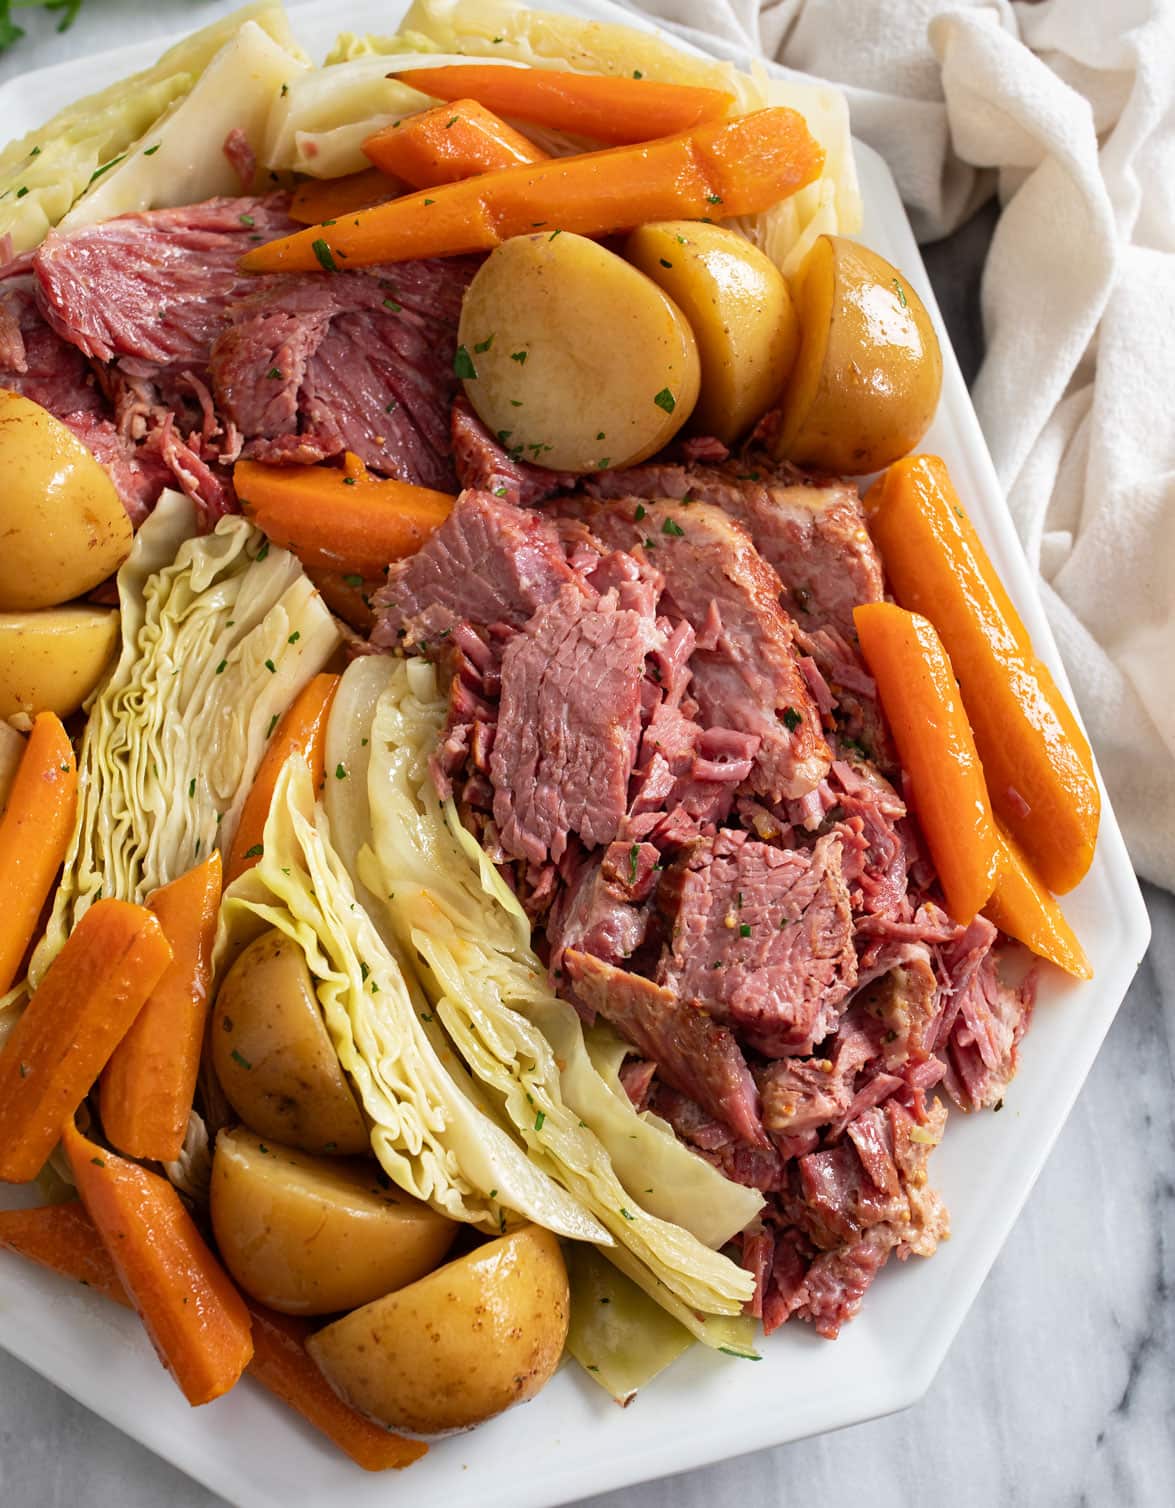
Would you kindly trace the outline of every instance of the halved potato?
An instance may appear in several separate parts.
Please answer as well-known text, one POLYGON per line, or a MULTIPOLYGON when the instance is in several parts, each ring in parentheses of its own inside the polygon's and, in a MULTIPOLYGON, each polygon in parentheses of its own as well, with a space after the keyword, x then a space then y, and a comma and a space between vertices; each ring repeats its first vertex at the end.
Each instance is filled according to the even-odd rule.
POLYGON ((373 1161, 320 1158, 267 1141, 244 1128, 221 1131, 216 1141, 211 1182, 211 1216, 220 1254, 239 1285, 260 1302, 283 1313, 315 1315, 356 1308, 422 1277, 442 1261, 456 1233, 457 1225, 394 1187, 373 1161))
POLYGON ((0 611, 30 610, 59 605, 85 593, 114 572, 128 556, 133 538, 132 526, 108 473, 69 429, 43 407, 11 391, 0 389, 0 600, 0 611))
POLYGON ((213 1010, 210 1040, 215 1072, 233 1109, 252 1130, 275 1141, 314 1153, 353 1155, 371 1151, 366 1123, 327 1033, 304 954, 293 941, 275 928, 255 940, 235 961, 220 986, 213 1010))
POLYGON ((820 236, 801 265, 791 287, 800 322, 800 348, 782 403, 781 421, 773 447, 776 457, 838 473, 857 475, 878 471, 915 447, 931 424, 941 391, 942 365, 940 346, 925 307, 905 277, 889 262, 865 246, 840 237, 820 236))
POLYGON ((436 1435, 470 1427, 538 1394, 557 1368, 567 1334, 569 1309, 567 1273, 557 1240, 545 1229, 528 1226, 477 1249, 412 1284, 346 1316, 318 1332, 306 1345, 333 1387, 353 1405, 389 1427, 436 1435))
POLYGON ((0 612, 0 719, 52 710, 63 717, 77 711, 102 678, 115 651, 119 636, 119 614, 116 610, 79 605, 24 612, 0 612))
POLYGON ((799 338, 796 314, 785 279, 773 262, 746 238, 722 226, 693 221, 674 221, 645 224, 629 236, 624 255, 660 286, 683 312, 695 333, 700 357, 700 394, 690 423, 694 431, 733 444, 779 399, 795 358, 799 338))
POLYGON ((690 417, 699 393, 699 364, 696 340, 684 315, 654 283, 614 253, 584 237, 559 231, 512 238, 492 251, 466 291, 460 322, 457 370, 475 411, 513 457, 551 469, 584 472, 633 463, 663 447, 690 417))

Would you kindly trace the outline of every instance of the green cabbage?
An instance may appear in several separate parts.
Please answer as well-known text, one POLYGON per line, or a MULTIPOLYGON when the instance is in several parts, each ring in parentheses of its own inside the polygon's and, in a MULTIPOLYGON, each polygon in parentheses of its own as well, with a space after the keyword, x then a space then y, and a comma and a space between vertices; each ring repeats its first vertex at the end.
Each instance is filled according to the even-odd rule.
POLYGON ((297 694, 333 653, 340 639, 333 621, 294 555, 273 546, 241 516, 223 517, 212 534, 195 536, 195 508, 185 497, 168 491, 138 533, 130 556, 118 574, 122 647, 118 663, 91 700, 79 761, 80 792, 77 818, 49 925, 29 968, 33 988, 85 911, 102 894, 135 901, 174 879, 216 847, 228 847, 270 732, 297 694))
POLYGON ((223 899, 216 955, 217 974, 256 936, 271 926, 279 929, 301 948, 314 979, 325 1023, 340 1060, 373 1124, 372 1149, 395 1184, 451 1217, 499 1232, 511 1211, 574 1239, 609 1240, 593 1217, 534 1164, 497 1123, 466 1096, 444 1062, 453 1049, 437 1050, 424 1022, 432 1013, 357 899, 342 859, 334 850, 325 811, 315 805, 310 773, 302 760, 293 757, 284 767, 276 785, 259 863, 236 880, 223 899))
POLYGON ((570 1290, 570 1320, 566 1345, 568 1351, 584 1370, 622 1406, 629 1404, 636 1393, 693 1344, 693 1337, 685 1328, 589 1244, 576 1243, 565 1250, 570 1290))
POLYGON ((182 40, 162 55, 155 65, 65 108, 41 127, 10 143, 0 154, 0 238, 10 234, 15 253, 35 248, 100 174, 97 181, 190 90, 217 53, 247 21, 254 20, 280 47, 300 58, 283 9, 272 0, 257 0, 182 40))
MULTIPOLYGON (((501 0, 415 0, 394 37, 341 35, 326 62, 354 65, 363 60, 405 53, 434 53, 491 59, 616 76, 632 76, 635 70, 650 80, 722 89, 734 95, 740 112, 780 104, 800 111, 827 157, 821 178, 762 214, 722 222, 746 235, 790 275, 817 236, 823 233, 853 235, 861 228, 862 206, 853 153, 847 104, 842 92, 829 84, 773 79, 758 65, 749 74, 728 63, 691 55, 650 32, 618 24, 589 21, 570 15, 532 10, 501 0)), ((556 154, 578 149, 576 140, 524 126, 525 133, 556 154)), ((448 56, 432 58, 433 66, 453 60, 448 56)))
MULTIPOLYGON (((684 1229, 678 1209, 673 1222, 653 1215, 643 1202, 643 1186, 628 1189, 617 1175, 606 1141, 623 1134, 644 1140, 647 1167, 671 1165, 670 1137, 627 1111, 590 1064, 575 1011, 551 993, 543 967, 529 946, 527 922, 492 865, 461 826, 454 805, 437 801, 426 765, 446 712, 432 665, 412 660, 389 662, 387 688, 377 701, 369 738, 367 779, 373 844, 359 853, 359 873, 369 891, 382 897, 391 926, 414 963, 432 1005, 462 1058, 505 1113, 536 1163, 557 1177, 606 1227, 659 1298, 662 1293, 678 1308, 702 1316, 737 1316, 753 1289, 752 1276, 684 1229)), ((758 1197, 739 1189, 734 1230, 759 1206, 758 1197)))

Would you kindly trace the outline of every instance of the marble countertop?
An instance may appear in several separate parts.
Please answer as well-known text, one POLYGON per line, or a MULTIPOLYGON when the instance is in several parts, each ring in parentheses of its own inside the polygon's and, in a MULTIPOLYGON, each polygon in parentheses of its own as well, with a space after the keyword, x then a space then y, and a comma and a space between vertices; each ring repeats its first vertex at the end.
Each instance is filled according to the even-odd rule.
MULTIPOLYGON (((1175 896, 1145 887, 1155 940, 1043 1174, 927 1398, 903 1414, 626 1491, 584 1499, 589 1508, 656 1508, 705 1508, 728 1503, 757 1508, 809 1500, 828 1508, 905 1508, 913 1500, 968 1508, 1167 1508, 1175 1496, 1175 896)), ((14 1360, 0 1352, 0 1505, 19 1508, 223 1508, 223 1500, 197 1486, 14 1360)), ((30 37, 0 58, 0 83, 22 71, 146 35, 168 35, 233 8, 228 0, 88 0, 71 32, 57 37, 52 16, 19 11, 30 37)), ((980 345, 976 283, 992 220, 981 214, 948 242, 926 250, 927 263, 965 372, 973 374, 980 345)))

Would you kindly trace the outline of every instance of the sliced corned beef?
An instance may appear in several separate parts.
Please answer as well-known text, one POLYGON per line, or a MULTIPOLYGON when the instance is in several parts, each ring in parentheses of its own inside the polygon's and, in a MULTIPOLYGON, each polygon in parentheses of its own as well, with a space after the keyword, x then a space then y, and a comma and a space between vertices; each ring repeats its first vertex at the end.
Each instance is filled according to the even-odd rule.
POLYGON ((261 461, 311 463, 351 450, 374 470, 433 488, 452 488, 454 476, 450 456, 449 408, 456 385, 452 364, 461 297, 475 266, 467 259, 407 262, 391 269, 320 276, 265 278, 257 290, 231 303, 221 316, 224 327, 211 350, 212 385, 221 411, 245 438, 244 455, 261 461))
POLYGON ((592 956, 569 949, 564 956, 564 969, 583 1004, 609 1021, 643 1056, 658 1063, 658 1076, 729 1127, 741 1140, 753 1146, 768 1146, 759 1116, 757 1089, 741 1052, 731 1033, 694 1006, 684 1004, 671 992, 637 975, 627 973, 592 956))
POLYGON ((240 272, 237 260, 252 246, 299 228, 288 218, 289 197, 277 193, 263 198, 215 198, 200 204, 133 214, 66 233, 51 231, 33 258, 42 310, 56 332, 86 355, 101 361, 126 360, 132 370, 206 368, 211 347, 223 327, 228 303, 254 290, 255 280, 240 272))
POLYGON ((788 1312, 813 1324, 818 1333, 827 1339, 836 1339, 842 1326, 857 1316, 865 1294, 897 1244, 894 1232, 887 1224, 871 1227, 860 1239, 818 1256, 809 1267, 802 1281, 793 1291, 788 1306, 788 1312))
POLYGON ((431 641, 465 621, 478 625, 508 624, 520 628, 542 604, 550 602, 564 585, 582 580, 566 561, 556 528, 548 519, 479 491, 462 492, 448 518, 419 551, 390 566, 387 583, 374 597, 378 621, 370 639, 374 647, 388 649, 431 641))
POLYGON ((989 951, 958 996, 958 1011, 946 1045, 947 1072, 943 1082, 954 1100, 965 1110, 987 1109, 999 1102, 1018 1067, 1018 1045, 1031 1020, 1037 976, 1034 968, 1019 986, 1006 985, 999 977, 996 958, 989 951))
POLYGON ((627 793, 640 735, 641 687, 646 658, 660 638, 652 614, 618 606, 616 592, 592 600, 576 584, 567 584, 554 600, 541 606, 519 634, 506 645, 502 661, 499 717, 490 763, 498 837, 507 853, 535 864, 561 857, 573 833, 589 848, 613 842, 620 831, 627 805, 627 793))
POLYGON ((761 1095, 763 1124, 769 1133, 792 1136, 828 1125, 840 1117, 850 1102, 852 1086, 843 1075, 835 1073, 833 1058, 781 1059, 770 1063, 756 1075, 761 1095))
POLYGON ((840 872, 841 842, 834 834, 825 836, 810 850, 786 850, 749 839, 745 832, 722 830, 713 838, 695 844, 667 879, 665 894, 676 903, 672 940, 660 964, 659 981, 720 1019, 732 1022, 752 1046, 772 1057, 805 1053, 836 1027, 840 1008, 857 981, 849 897, 840 872))
POLYGON ((579 478, 532 465, 510 454, 486 429, 462 393, 453 404, 451 416, 451 439, 454 467, 460 487, 485 491, 519 505, 533 505, 576 486, 579 478))
POLYGON ((887 1072, 899 1072, 909 1064, 925 1062, 933 1049, 938 1006, 938 981, 932 966, 928 948, 922 943, 900 944, 884 973, 862 986, 853 997, 851 1009, 856 1016, 867 1020, 876 1027, 878 1060, 887 1072))
POLYGON ((614 844, 582 861, 570 882, 559 891, 546 922, 546 935, 550 951, 550 968, 558 978, 564 953, 568 947, 615 964, 623 964, 643 944, 648 929, 649 909, 645 903, 656 879, 651 867, 659 861, 659 853, 651 844, 614 844))
POLYGON ((800 1147, 791 1147, 785 1154, 775 1144, 750 1145, 738 1137, 729 1125, 707 1113, 699 1104, 655 1076, 650 1089, 648 1108, 667 1122, 679 1137, 730 1180, 769 1194, 777 1193, 789 1188, 789 1155, 812 1150, 818 1139, 814 1135, 800 1147))
POLYGON ((660 612, 691 624, 697 641, 690 663, 693 677, 691 691, 704 724, 756 736, 760 742, 748 788, 771 799, 801 796, 814 789, 829 768, 830 754, 821 731, 820 717, 791 649, 792 623, 779 605, 780 581, 755 549, 748 532, 717 508, 708 505, 626 501, 599 505, 585 514, 591 529, 606 543, 621 549, 642 546, 665 579, 660 612))
POLYGON ((601 474, 585 482, 587 492, 601 498, 685 499, 716 505, 746 527, 761 555, 778 572, 784 591, 784 606, 803 628, 833 628, 854 643, 853 606, 883 599, 883 579, 880 561, 866 528, 862 507, 855 487, 843 481, 823 482, 759 455, 738 461, 715 464, 675 464, 654 462, 601 474))

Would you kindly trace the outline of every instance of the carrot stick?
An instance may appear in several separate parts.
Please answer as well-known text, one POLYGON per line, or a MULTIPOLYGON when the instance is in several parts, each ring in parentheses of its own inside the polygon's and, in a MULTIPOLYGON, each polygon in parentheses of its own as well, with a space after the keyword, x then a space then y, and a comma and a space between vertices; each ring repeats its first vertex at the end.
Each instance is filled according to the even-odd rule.
POLYGON ((997 822, 1000 849, 998 871, 995 888, 984 909, 984 914, 1004 932, 1020 941, 1038 956, 1045 958, 1079 979, 1092 979, 1093 970, 1077 938, 1065 918, 1055 898, 1048 892, 1014 838, 997 822))
POLYGON ((1028 634, 961 505, 943 461, 924 454, 899 460, 869 491, 864 504, 896 598, 904 606, 929 618, 939 631, 958 677, 995 809, 1049 889, 1064 894, 1080 881, 1092 861, 1100 813, 1100 798, 1088 742, 1045 665, 1035 656, 1028 634))
POLYGON ((239 264, 247 272, 336 270, 380 263, 488 250, 539 225, 592 236, 628 229, 651 220, 690 218, 720 219, 764 210, 818 177, 824 154, 799 114, 784 107, 773 107, 663 139, 494 172, 409 195, 345 218, 333 227, 316 226, 248 251, 239 264))
MULTIPOLYGON (((245 1303, 252 1321, 253 1356, 247 1368, 249 1375, 328 1437, 365 1470, 406 1466, 428 1451, 425 1443, 401 1438, 372 1423, 337 1396, 303 1346, 310 1327, 301 1320, 276 1314, 245 1296, 245 1303)), ((67 1203, 13 1211, 0 1211, 0 1246, 55 1272, 78 1282, 124 1307, 133 1307, 97 1229, 80 1200, 67 1203)))
POLYGON ((415 552, 452 511, 452 496, 408 483, 374 478, 354 455, 347 454, 343 469, 327 466, 275 466, 240 460, 234 468, 234 482, 243 511, 272 541, 294 552, 304 564, 348 574, 381 578, 390 562, 415 552))
POLYGON ((733 96, 720 90, 633 78, 601 76, 537 68, 474 64, 408 70, 391 76, 428 95, 446 102, 470 97, 497 113, 611 144, 638 143, 683 132, 722 119, 735 103, 733 96))
POLYGON ((62 723, 54 713, 44 712, 36 717, 0 819, 0 995, 9 989, 36 929, 41 910, 63 861, 74 825, 77 795, 77 772, 73 751, 62 723))
POLYGON ((376 167, 334 179, 306 180, 295 190, 289 212, 290 218, 304 224, 314 224, 386 201, 402 192, 402 186, 376 167))
POLYGON ((250 1318, 244 1302, 200 1234, 172 1185, 147 1169, 104 1150, 82 1135, 71 1120, 65 1126, 61 1138, 81 1197, 111 1257, 113 1264, 165 1367, 172 1373, 189 1403, 196 1406, 219 1397, 233 1386, 253 1355, 250 1318))
POLYGON ((23 1182, 35 1177, 57 1142, 63 1122, 72 1116, 170 963, 171 950, 156 918, 143 907, 112 899, 98 901, 84 914, 11 1032, 0 1054, 0 1181, 23 1182))
POLYGON ((74 1280, 125 1307, 131 1306, 113 1263, 80 1199, 68 1202, 32 1208, 0 1211, 0 1246, 40 1265, 74 1280))
POLYGON ((322 673, 307 684, 278 724, 269 742, 244 805, 225 868, 225 887, 254 865, 262 855, 264 830, 278 776, 287 759, 295 754, 302 755, 310 768, 315 792, 322 785, 326 728, 331 705, 340 680, 338 675, 322 673))
POLYGON ((103 1128, 111 1144, 130 1157, 167 1162, 179 1157, 188 1125, 198 1073, 209 995, 212 951, 216 934, 221 888, 221 855, 215 851, 207 861, 151 894, 147 905, 158 920, 172 951, 172 960, 102 1073, 99 1102, 103 1128))
POLYGON ((457 99, 455 103, 434 107, 396 121, 363 141, 363 153, 379 168, 418 189, 461 180, 484 172, 546 161, 549 155, 473 99, 457 99))
POLYGON ((406 1467, 426 1453, 428 1447, 421 1441, 407 1439, 379 1428, 337 1396, 304 1346, 311 1328, 300 1320, 270 1311, 247 1299, 252 1320, 255 1351, 249 1371, 275 1395, 333 1441, 360 1466, 369 1471, 406 1467))
POLYGON ((967 925, 990 897, 996 879, 998 842, 982 769, 949 659, 931 623, 889 603, 873 603, 854 608, 854 620, 866 663, 876 681, 884 712, 891 728, 903 767, 910 778, 918 816, 941 882, 950 914, 959 922, 967 925))

